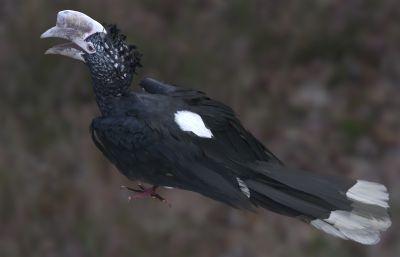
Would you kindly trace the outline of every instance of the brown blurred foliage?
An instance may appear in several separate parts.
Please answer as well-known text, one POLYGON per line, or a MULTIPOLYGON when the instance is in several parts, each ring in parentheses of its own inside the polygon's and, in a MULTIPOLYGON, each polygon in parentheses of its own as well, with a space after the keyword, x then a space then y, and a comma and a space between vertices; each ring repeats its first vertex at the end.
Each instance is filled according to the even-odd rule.
POLYGON ((314 0, 292 1, 256 0, 252 1, 192 0, 143 1, 117 0, 87 1, 29 1, 1 0, 0 13, 0 256, 50 256, 182 256, 255 257, 270 256, 400 256, 400 203, 400 0, 314 0), (93 98, 88 70, 83 64, 62 57, 44 56, 42 52, 54 42, 39 40, 39 34, 55 24, 56 12, 65 9, 79 10, 103 22, 118 24, 131 43, 135 43, 144 55, 143 65, 133 85, 146 75, 168 82, 201 90, 233 107, 246 127, 289 165, 317 172, 379 181, 387 185, 391 194, 393 224, 379 245, 368 247, 328 236, 298 221, 261 210, 256 214, 235 210, 192 193, 175 190, 161 192, 172 202, 172 208, 151 200, 128 203, 125 192, 119 190, 119 185, 133 185, 118 173, 93 145, 87 130, 92 118, 99 114, 93 98))

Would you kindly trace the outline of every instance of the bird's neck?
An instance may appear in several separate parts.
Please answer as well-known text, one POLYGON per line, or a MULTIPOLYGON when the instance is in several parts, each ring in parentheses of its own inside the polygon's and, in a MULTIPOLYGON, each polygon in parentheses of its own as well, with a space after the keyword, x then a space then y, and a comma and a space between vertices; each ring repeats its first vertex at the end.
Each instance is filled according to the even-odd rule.
POLYGON ((129 84, 125 84, 120 81, 116 81, 106 80, 102 79, 100 80, 93 78, 93 88, 97 103, 100 110, 103 116, 107 116, 112 112, 115 105, 114 103, 122 96, 126 94, 129 90, 129 84))

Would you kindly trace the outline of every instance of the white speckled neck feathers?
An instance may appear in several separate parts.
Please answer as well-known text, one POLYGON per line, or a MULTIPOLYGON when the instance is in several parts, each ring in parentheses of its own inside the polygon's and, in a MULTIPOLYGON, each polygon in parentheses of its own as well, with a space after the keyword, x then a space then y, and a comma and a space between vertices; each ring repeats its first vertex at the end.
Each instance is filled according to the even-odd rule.
POLYGON ((138 67, 141 67, 140 60, 140 55, 135 46, 126 44, 124 35, 120 34, 118 29, 113 25, 107 27, 107 34, 101 33, 94 34, 86 39, 91 42, 92 42, 97 51, 93 54, 85 54, 83 57, 90 68, 94 91, 98 105, 103 115, 106 115, 109 111, 110 98, 115 98, 127 94, 134 75, 138 67))

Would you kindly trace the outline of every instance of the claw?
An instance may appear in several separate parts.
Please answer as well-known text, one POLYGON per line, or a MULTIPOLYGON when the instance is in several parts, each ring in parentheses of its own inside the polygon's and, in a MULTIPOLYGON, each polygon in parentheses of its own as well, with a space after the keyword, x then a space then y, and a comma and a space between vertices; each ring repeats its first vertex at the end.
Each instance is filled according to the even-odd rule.
POLYGON ((135 192, 140 193, 142 193, 144 191, 142 186, 141 188, 140 186, 140 189, 135 189, 127 186, 121 185, 120 188, 121 190, 124 189, 135 192))
POLYGON ((139 189, 134 188, 126 186, 121 185, 120 188, 120 189, 124 189, 135 192, 137 194, 135 194, 128 196, 128 200, 130 201, 136 199, 141 199, 145 198, 150 197, 153 199, 155 199, 168 204, 169 207, 171 207, 171 204, 163 197, 157 193, 156 192, 158 186, 153 186, 148 188, 144 187, 141 183, 138 183, 138 185, 139 189))

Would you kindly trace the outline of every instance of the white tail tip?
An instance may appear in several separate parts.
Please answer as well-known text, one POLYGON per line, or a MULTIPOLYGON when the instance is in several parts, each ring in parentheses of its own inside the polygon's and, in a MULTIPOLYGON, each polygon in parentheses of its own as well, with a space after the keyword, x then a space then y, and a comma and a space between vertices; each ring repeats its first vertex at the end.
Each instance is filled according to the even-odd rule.
POLYGON ((380 206, 384 208, 388 208, 389 207, 388 203, 389 195, 385 186, 381 184, 373 182, 358 180, 357 183, 346 192, 346 195, 349 199, 367 204, 380 206))
POLYGON ((363 244, 370 245, 377 244, 380 240, 380 233, 387 230, 392 224, 386 209, 390 208, 388 202, 389 196, 385 186, 377 183, 359 180, 346 192, 346 196, 351 202, 352 211, 339 210, 331 211, 329 217, 325 219, 316 219, 311 221, 311 225, 329 234, 345 239, 349 239, 363 244))

